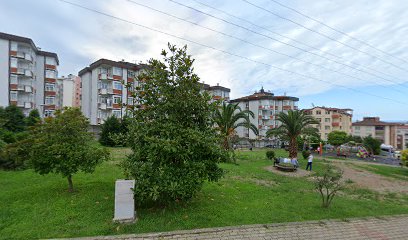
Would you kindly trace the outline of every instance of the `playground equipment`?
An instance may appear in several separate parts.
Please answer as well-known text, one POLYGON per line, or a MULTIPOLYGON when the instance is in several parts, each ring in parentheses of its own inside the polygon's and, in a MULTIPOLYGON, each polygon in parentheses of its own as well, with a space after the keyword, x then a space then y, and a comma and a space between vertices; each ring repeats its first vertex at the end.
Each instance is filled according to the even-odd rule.
POLYGON ((341 156, 348 157, 354 155, 360 158, 366 158, 370 156, 370 154, 368 150, 361 144, 352 142, 349 142, 338 147, 337 150, 337 156, 341 156))

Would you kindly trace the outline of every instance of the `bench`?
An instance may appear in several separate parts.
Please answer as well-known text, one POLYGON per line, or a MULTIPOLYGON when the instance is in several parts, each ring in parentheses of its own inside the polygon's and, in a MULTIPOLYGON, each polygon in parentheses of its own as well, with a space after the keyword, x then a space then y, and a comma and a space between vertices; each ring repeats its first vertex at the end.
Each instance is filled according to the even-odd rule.
POLYGON ((280 170, 283 171, 296 171, 297 169, 298 168, 294 165, 284 165, 276 164, 275 167, 280 170))

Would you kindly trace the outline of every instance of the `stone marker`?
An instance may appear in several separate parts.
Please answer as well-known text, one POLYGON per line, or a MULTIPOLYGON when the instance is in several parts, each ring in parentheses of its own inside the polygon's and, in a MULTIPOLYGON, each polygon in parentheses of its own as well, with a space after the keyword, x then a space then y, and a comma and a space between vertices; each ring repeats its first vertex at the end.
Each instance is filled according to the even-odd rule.
POLYGON ((137 219, 135 217, 134 200, 134 195, 132 190, 135 185, 135 180, 117 180, 115 184, 115 206, 114 217, 113 221, 122 222, 133 222, 137 219))

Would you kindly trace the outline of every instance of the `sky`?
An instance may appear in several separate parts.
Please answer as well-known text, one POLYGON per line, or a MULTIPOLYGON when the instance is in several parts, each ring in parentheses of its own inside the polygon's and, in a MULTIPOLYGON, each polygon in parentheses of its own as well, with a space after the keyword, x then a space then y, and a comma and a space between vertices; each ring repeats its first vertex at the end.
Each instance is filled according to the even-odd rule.
POLYGON ((408 0, 223 0, 79 0, 1 0, 0 5, 0 31, 31 38, 43 50, 57 53, 60 61, 59 76, 74 74, 100 58, 137 63, 160 57, 161 50, 166 48, 169 42, 178 46, 187 45, 189 54, 195 59, 195 71, 203 82, 213 85, 218 83, 231 89, 231 99, 251 94, 263 87, 277 95, 298 96, 300 109, 315 106, 350 108, 354 110, 353 120, 361 120, 365 116, 378 116, 384 121, 408 121, 408 10, 408 0), (80 5, 93 11, 75 6, 64 1, 80 5))

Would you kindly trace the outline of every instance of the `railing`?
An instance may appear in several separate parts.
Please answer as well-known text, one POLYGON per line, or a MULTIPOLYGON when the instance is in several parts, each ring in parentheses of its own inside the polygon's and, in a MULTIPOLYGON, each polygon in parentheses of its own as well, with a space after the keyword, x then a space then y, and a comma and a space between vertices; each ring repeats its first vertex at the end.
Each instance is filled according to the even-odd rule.
POLYGON ((102 80, 113 80, 113 75, 109 73, 100 73, 99 75, 99 79, 102 80))
POLYGON ((100 88, 99 90, 99 94, 103 94, 101 95, 108 94, 113 94, 113 88, 100 88))

